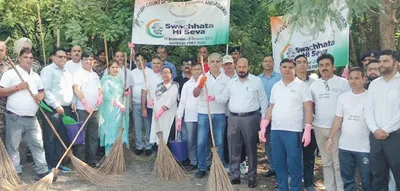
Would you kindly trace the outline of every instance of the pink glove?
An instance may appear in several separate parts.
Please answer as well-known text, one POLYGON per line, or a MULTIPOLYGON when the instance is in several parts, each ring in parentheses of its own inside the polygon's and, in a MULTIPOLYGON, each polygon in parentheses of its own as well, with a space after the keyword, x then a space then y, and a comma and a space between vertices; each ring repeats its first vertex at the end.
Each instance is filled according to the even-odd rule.
POLYGON ((130 95, 131 91, 128 89, 129 90, 125 91, 124 95, 125 97, 129 95, 130 95))
POLYGON ((100 106, 103 102, 104 97, 103 94, 100 94, 98 97, 96 104, 98 106, 100 106))
POLYGON ((215 96, 211 95, 207 95, 205 100, 208 102, 213 101, 215 100, 215 96))
POLYGON ((84 106, 86 111, 89 113, 93 112, 93 109, 86 99, 87 98, 83 98, 81 101, 81 102, 84 106))
POLYGON ((304 147, 306 147, 310 144, 311 138, 311 132, 312 126, 310 124, 306 124, 304 130, 303 136, 302 139, 302 143, 304 143, 304 147))
POLYGON ((114 100, 113 105, 117 107, 124 113, 126 110, 125 106, 118 102, 119 101, 114 100))
POLYGON ((156 113, 154 118, 156 119, 154 120, 158 120, 164 112, 164 111, 162 108, 156 113))
POLYGON ((149 99, 148 101, 148 105, 151 107, 155 106, 154 105, 154 103, 153 99, 149 99))
POLYGON ((266 129, 267 125, 268 127, 269 121, 269 120, 264 119, 266 118, 262 118, 260 122, 260 125, 259 138, 261 141, 261 142, 265 142, 267 141, 265 137, 266 129))
POLYGON ((177 119, 176 123, 176 127, 177 131, 181 131, 182 129, 182 119, 180 118, 178 119, 177 119))

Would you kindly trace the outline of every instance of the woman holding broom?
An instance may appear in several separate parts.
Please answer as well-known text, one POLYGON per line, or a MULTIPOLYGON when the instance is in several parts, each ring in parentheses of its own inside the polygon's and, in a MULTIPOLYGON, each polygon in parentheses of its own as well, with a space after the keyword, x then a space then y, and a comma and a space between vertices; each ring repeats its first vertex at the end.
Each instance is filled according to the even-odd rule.
POLYGON ((109 154, 110 150, 118 135, 118 130, 121 125, 121 118, 124 117, 124 121, 123 125, 124 131, 122 135, 122 143, 126 144, 127 148, 129 143, 128 136, 128 127, 126 121, 129 119, 128 112, 125 112, 126 108, 123 103, 124 98, 123 96, 124 88, 122 80, 118 76, 120 68, 116 61, 112 61, 108 68, 108 74, 104 76, 101 80, 101 86, 103 89, 104 100, 102 105, 99 108, 100 117, 99 122, 99 131, 100 145, 105 147, 106 156, 109 154))

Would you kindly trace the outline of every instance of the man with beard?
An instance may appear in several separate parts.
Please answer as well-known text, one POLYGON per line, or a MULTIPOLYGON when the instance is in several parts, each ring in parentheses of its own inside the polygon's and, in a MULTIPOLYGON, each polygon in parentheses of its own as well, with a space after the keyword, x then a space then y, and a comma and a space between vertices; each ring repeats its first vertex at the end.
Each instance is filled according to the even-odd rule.
MULTIPOLYGON (((270 97, 272 88, 275 83, 281 80, 281 74, 278 73, 274 71, 274 60, 272 56, 265 56, 262 63, 263 71, 263 73, 258 76, 261 80, 263 84, 264 90, 266 94, 267 98, 267 103, 269 104, 270 97)), ((273 166, 272 158, 272 152, 270 139, 271 131, 271 122, 267 127, 266 131, 265 154, 267 156, 269 163, 270 166, 268 171, 264 173, 263 174, 264 177, 270 177, 275 175, 276 174, 273 166)))
POLYGON ((97 64, 95 63, 93 70, 97 73, 99 77, 102 77, 104 73, 104 72, 107 68, 106 59, 106 57, 104 49, 101 49, 97 54, 96 61, 97 59, 97 64))
POLYGON ((192 64, 195 63, 191 60, 193 59, 186 59, 182 61, 181 72, 182 70, 182 75, 179 76, 175 78, 174 79, 175 82, 178 82, 179 86, 179 94, 180 96, 184 83, 185 83, 192 77, 191 70, 192 64))
POLYGON ((368 89, 371 82, 377 78, 381 76, 381 74, 379 70, 380 64, 379 60, 377 59, 373 59, 369 61, 370 62, 366 65, 367 77, 367 82, 365 84, 365 89, 368 89))
POLYGON ((203 56, 204 69, 203 67, 203 69, 206 74, 210 69, 209 65, 208 64, 207 59, 209 55, 208 50, 206 47, 200 47, 198 50, 197 58, 197 62, 201 64, 200 61, 201 63, 201 56, 203 56))
MULTIPOLYGON (((163 62, 162 67, 162 68, 167 67, 171 69, 173 73, 173 78, 177 77, 177 73, 175 65, 168 61, 167 62, 168 54, 166 50, 166 47, 162 46, 158 46, 156 49, 156 55, 161 58, 162 62, 163 62)), ((152 69, 152 63, 150 62, 148 62, 146 63, 147 67, 148 67, 152 69)))
POLYGON ((314 121, 313 121, 315 137, 316 137, 318 147, 322 158, 324 179, 325 186, 327 190, 343 191, 343 184, 340 173, 340 168, 338 155, 339 151, 338 146, 338 142, 341 131, 339 129, 333 138, 332 152, 327 152, 325 147, 329 137, 330 130, 335 114, 335 109, 337 105, 337 98, 343 93, 350 90, 350 88, 347 80, 338 76, 334 75, 335 66, 334 63, 334 57, 329 54, 324 54, 317 58, 319 72, 322 77, 314 82, 310 87, 311 92, 313 99, 315 111, 314 121))
POLYGON ((73 74, 81 69, 82 69, 82 61, 81 63, 82 50, 80 46, 75 45, 75 46, 72 47, 71 52, 71 60, 67 61, 64 67, 65 67, 65 69, 69 71, 73 76, 73 74))
POLYGON ((229 107, 230 115, 228 118, 228 141, 230 153, 230 162, 231 184, 240 184, 240 168, 242 145, 244 143, 249 160, 248 180, 248 186, 254 189, 257 185, 257 140, 259 128, 260 108, 262 116, 264 119, 268 104, 265 92, 261 80, 257 77, 249 73, 249 66, 247 58, 240 58, 237 62, 237 67, 238 77, 231 80, 221 94, 211 94, 206 97, 207 101, 214 101, 217 103, 226 103, 229 99, 229 107))
POLYGON ((234 65, 236 65, 239 58, 241 58, 241 53, 240 46, 235 46, 237 47, 232 47, 230 51, 231 57, 232 55, 234 65))
POLYGON ((372 174, 373 177, 372 190, 388 190, 389 167, 392 170, 396 184, 400 186, 400 106, 400 101, 398 97, 400 89, 400 75, 398 71, 398 65, 400 60, 400 56, 398 52, 393 50, 385 50, 381 52, 379 60, 381 64, 380 69, 382 76, 371 82, 368 93, 367 100, 367 104, 365 108, 365 117, 368 127, 371 132, 369 139, 370 139, 370 151, 372 174))

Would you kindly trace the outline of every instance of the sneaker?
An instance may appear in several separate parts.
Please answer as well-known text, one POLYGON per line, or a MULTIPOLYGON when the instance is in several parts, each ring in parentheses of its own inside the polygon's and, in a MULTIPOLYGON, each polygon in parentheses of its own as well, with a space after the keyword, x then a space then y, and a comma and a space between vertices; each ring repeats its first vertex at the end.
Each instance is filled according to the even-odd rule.
POLYGON ((63 166, 59 166, 58 169, 60 171, 64 173, 72 172, 71 171, 71 169, 67 167, 63 166))
MULTIPOLYGON (((33 179, 36 181, 38 181, 46 176, 51 173, 53 172, 50 170, 48 172, 40 174, 36 174, 35 178, 33 179)), ((55 182, 57 180, 57 176, 55 175, 54 174, 53 182, 55 182)))
POLYGON ((198 170, 200 171, 196 172, 195 177, 201 179, 199 178, 203 178, 206 174, 206 171, 198 170))
POLYGON ((243 161, 240 165, 240 170, 241 174, 245 175, 247 172, 246 163, 244 162, 243 161))
POLYGON ((197 165, 191 165, 187 167, 184 169, 187 171, 192 171, 196 169, 197 169, 197 165))
MULTIPOLYGON (((151 156, 152 155, 152 151, 150 150, 146 150, 145 155, 147 156, 151 156)), ((142 150, 142 152, 143 152, 143 151, 142 150)))

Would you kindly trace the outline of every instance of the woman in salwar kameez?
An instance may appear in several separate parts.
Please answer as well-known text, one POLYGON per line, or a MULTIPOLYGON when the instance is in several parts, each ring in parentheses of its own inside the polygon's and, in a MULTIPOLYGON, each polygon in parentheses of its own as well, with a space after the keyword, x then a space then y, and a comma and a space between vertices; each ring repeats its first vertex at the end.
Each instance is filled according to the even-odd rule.
POLYGON ((103 91, 104 99, 103 104, 99 108, 100 117, 99 122, 99 132, 100 146, 105 146, 105 152, 106 156, 108 155, 110 150, 118 135, 118 130, 121 125, 121 120, 123 117, 123 126, 124 130, 122 136, 122 142, 129 148, 128 132, 129 116, 129 112, 125 112, 127 107, 125 106, 130 103, 127 97, 124 104, 124 88, 122 80, 118 77, 119 67, 117 62, 112 62, 109 67, 108 75, 103 76, 101 80, 101 86, 103 87, 103 91))
POLYGON ((166 67, 162 69, 162 76, 163 82, 157 85, 156 91, 156 95, 154 101, 154 105, 153 110, 154 114, 152 120, 151 130, 150 137, 150 143, 158 143, 158 137, 157 133, 161 132, 163 137, 164 142, 167 144, 171 128, 173 123, 177 108, 178 91, 179 87, 178 83, 172 81, 172 70, 166 67))

